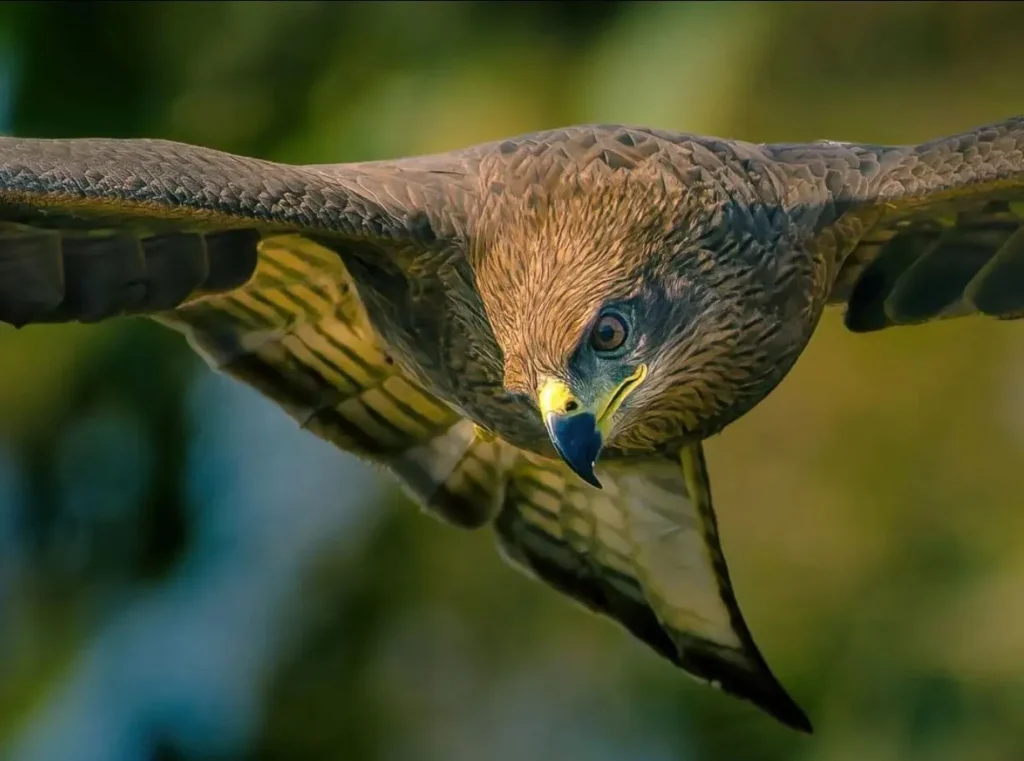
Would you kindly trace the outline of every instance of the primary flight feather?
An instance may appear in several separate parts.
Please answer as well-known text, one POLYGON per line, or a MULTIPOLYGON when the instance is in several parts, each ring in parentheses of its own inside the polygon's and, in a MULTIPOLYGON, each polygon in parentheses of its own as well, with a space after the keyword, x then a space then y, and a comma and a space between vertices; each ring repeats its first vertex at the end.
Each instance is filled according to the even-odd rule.
POLYGON ((791 727, 810 731, 806 716, 773 676, 742 619, 720 545, 701 442, 752 408, 778 384, 806 346, 827 304, 845 304, 848 328, 860 332, 974 313, 1009 319, 1024 316, 1024 117, 921 145, 896 147, 827 142, 796 145, 761 145, 621 126, 583 126, 538 133, 435 156, 356 164, 288 166, 165 141, 0 139, 0 320, 13 324, 99 320, 127 314, 148 315, 183 332, 211 365, 254 386, 284 407, 304 427, 350 452, 385 465, 427 510, 463 528, 493 523, 502 551, 513 563, 625 628, 688 673, 752 702, 791 727))

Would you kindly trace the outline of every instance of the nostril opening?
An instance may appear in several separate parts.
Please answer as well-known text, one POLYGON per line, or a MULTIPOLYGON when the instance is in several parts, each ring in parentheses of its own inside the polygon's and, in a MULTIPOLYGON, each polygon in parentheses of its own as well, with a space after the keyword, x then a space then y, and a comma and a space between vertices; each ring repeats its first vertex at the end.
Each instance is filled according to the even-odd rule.
POLYGON ((567 412, 573 412, 577 410, 579 405, 576 401, 568 401, 565 408, 567 412))

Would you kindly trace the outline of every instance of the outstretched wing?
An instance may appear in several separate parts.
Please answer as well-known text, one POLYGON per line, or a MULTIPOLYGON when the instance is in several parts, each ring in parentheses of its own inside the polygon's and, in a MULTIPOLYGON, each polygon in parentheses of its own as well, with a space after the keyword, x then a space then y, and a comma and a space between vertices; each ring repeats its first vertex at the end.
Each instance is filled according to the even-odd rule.
POLYGON ((585 485, 558 462, 524 458, 513 471, 496 524, 501 547, 512 562, 596 612, 609 616, 654 650, 695 677, 753 703, 788 726, 805 731, 812 729, 806 716, 771 673, 748 630, 734 594, 719 539, 702 446, 698 444, 683 450, 681 464, 668 460, 619 465, 614 462, 599 465, 602 491, 585 485))
POLYGON ((257 267, 259 240, 272 231, 314 234, 380 257, 453 243, 464 230, 463 202, 466 167, 456 157, 427 157, 400 161, 316 167, 289 166, 161 140, 45 139, 0 138, 0 321, 16 324, 76 320, 91 321, 125 313, 163 312, 197 296, 233 290, 249 281, 257 267))
POLYGON ((61 141, 0 138, 0 320, 18 325, 36 322, 92 321, 124 314, 146 314, 186 334, 194 348, 214 367, 253 386, 283 407, 300 425, 341 448, 387 466, 418 502, 446 521, 466 527, 478 527, 497 512, 498 491, 487 479, 498 479, 501 449, 476 437, 471 423, 401 370, 378 340, 339 252, 360 258, 363 268, 422 266, 437 251, 447 255, 465 242, 465 180, 471 176, 471 163, 454 155, 355 165, 292 167, 164 141, 69 140, 61 141))
POLYGON ((1004 122, 915 146, 895 147, 826 143, 798 146, 767 146, 770 153, 794 178, 813 174, 835 207, 835 222, 822 232, 841 243, 845 234, 857 243, 842 257, 828 302, 846 305, 845 324, 857 333, 971 314, 982 314, 1004 319, 1024 317, 1024 116, 1004 122))

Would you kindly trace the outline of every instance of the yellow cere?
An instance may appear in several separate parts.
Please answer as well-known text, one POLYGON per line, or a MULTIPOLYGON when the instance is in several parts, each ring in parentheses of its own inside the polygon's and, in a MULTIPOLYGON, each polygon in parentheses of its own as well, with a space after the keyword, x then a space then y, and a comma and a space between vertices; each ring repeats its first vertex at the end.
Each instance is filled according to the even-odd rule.
POLYGON ((565 382, 557 379, 547 379, 540 388, 538 399, 541 412, 545 414, 552 413, 563 415, 569 411, 569 403, 576 401, 572 392, 565 382))

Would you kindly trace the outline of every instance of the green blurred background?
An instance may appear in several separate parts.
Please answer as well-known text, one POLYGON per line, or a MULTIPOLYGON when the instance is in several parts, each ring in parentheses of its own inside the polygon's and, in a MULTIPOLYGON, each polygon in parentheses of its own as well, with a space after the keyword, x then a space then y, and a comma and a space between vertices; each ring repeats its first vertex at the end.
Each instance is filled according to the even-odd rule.
MULTIPOLYGON (((385 478, 306 434, 256 393, 206 370, 176 335, 144 322, 0 331, 0 757, 24 761, 196 761, 207 759, 442 761, 593 759, 601 761, 1020 759, 1024 751, 1024 326, 971 320, 862 337, 847 334, 831 312, 797 368, 767 402, 708 445, 722 532, 741 603, 766 657, 817 724, 814 737, 796 736, 748 706, 693 683, 622 633, 502 564, 488 531, 460 533, 419 514, 385 478)), ((1024 3, 955 3, 98 3, 0 4, 0 131, 23 136, 163 137, 289 162, 324 163, 446 150, 533 130, 586 121, 623 122, 761 141, 840 140, 914 143, 1024 112, 1024 3)))

